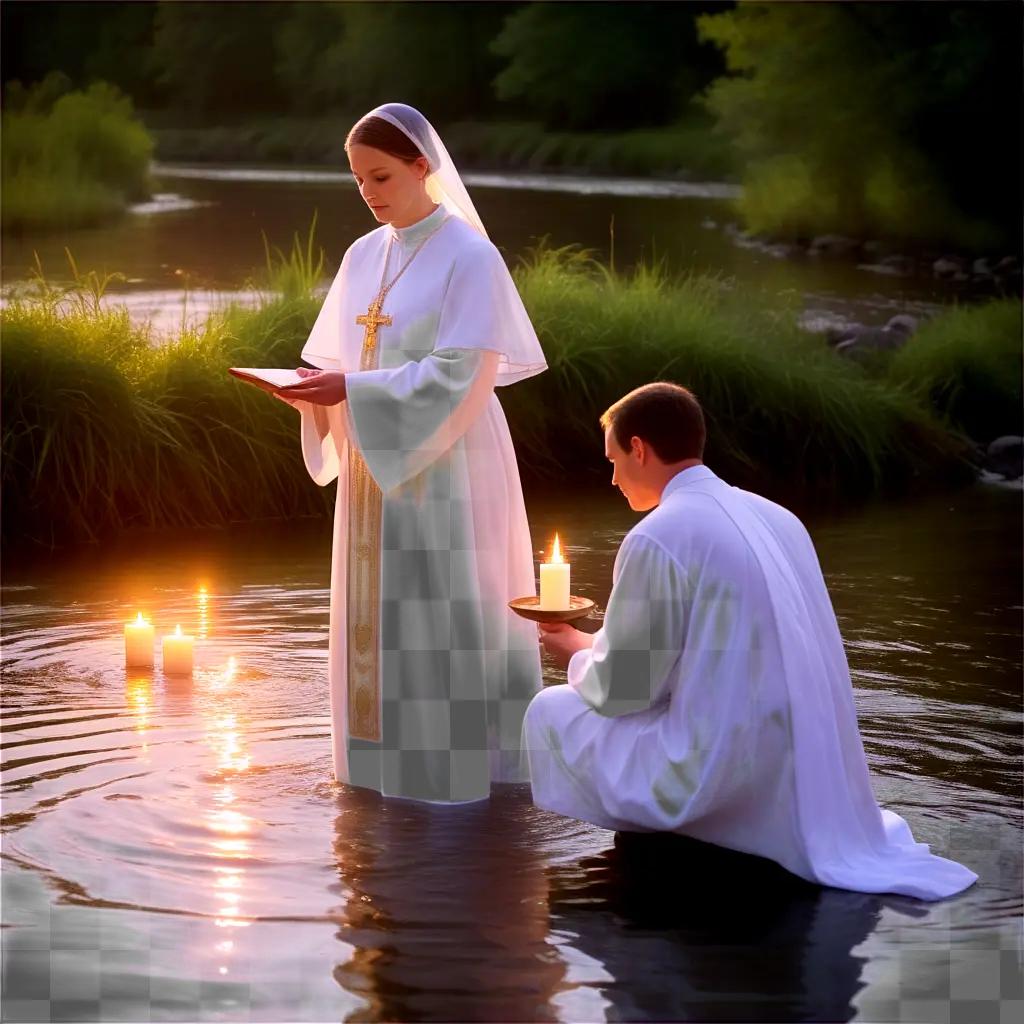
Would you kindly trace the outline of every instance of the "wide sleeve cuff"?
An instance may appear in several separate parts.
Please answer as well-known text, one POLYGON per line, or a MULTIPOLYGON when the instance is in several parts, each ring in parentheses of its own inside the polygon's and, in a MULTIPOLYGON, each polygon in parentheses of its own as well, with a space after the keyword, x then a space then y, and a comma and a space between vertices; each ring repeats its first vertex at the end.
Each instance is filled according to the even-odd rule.
POLYGON ((410 362, 395 368, 346 373, 347 410, 351 432, 349 436, 384 494, 407 482, 445 455, 485 408, 493 389, 499 354, 480 350, 448 350, 434 352, 420 361, 410 362))
POLYGON ((340 470, 341 454, 344 450, 345 436, 343 404, 326 408, 327 431, 323 433, 318 425, 313 404, 308 402, 295 402, 301 416, 300 432, 302 452, 306 468, 314 482, 320 486, 325 486, 337 478, 340 470))

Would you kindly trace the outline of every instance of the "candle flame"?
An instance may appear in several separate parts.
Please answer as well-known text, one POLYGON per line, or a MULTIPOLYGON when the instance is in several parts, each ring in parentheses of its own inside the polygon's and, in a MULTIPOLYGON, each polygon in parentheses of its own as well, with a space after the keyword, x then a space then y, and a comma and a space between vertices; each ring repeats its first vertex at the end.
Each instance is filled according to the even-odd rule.
POLYGON ((561 552, 558 535, 556 531, 552 552, 551 560, 549 564, 559 563, 560 564, 564 562, 564 559, 561 552))
POLYGON ((182 635, 182 631, 181 629, 180 624, 176 626, 174 637, 181 637, 182 635))
POLYGON ((138 625, 146 625, 147 621, 144 618, 141 611, 137 613, 137 618, 135 624, 138 625))

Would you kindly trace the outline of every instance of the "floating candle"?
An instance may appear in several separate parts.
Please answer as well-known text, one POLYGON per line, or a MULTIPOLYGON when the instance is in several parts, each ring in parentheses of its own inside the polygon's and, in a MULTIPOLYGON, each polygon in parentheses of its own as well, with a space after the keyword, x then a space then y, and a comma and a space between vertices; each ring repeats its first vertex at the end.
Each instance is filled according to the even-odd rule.
POLYGON ((563 559, 560 548, 559 539, 556 532, 550 562, 542 563, 540 567, 540 596, 539 607, 543 610, 554 610, 562 611, 570 609, 570 564, 563 559))
POLYGON ((189 635, 183 635, 179 624, 174 634, 164 635, 163 640, 163 670, 165 674, 180 675, 191 674, 193 669, 193 637, 189 635))
POLYGON ((125 660, 126 668, 152 668, 154 663, 154 628, 139 612, 136 620, 126 623, 124 627, 125 649, 125 660))

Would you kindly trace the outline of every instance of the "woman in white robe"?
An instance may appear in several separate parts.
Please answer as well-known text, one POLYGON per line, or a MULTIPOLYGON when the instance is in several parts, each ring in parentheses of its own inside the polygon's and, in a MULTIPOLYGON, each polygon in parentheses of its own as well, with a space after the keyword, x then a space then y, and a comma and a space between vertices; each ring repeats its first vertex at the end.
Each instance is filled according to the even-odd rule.
POLYGON ((447 803, 487 798, 491 781, 524 781, 519 748, 523 714, 542 681, 535 627, 508 610, 510 599, 535 593, 532 546, 514 450, 496 390, 546 369, 541 347, 502 258, 486 234, 443 145, 423 115, 403 104, 389 104, 367 114, 353 129, 345 146, 363 198, 382 225, 350 245, 301 356, 319 370, 303 372, 308 380, 278 395, 300 410, 302 451, 308 472, 321 487, 337 479, 332 563, 328 667, 334 769, 337 780, 390 795, 447 803), (390 282, 382 302, 371 305, 390 282))

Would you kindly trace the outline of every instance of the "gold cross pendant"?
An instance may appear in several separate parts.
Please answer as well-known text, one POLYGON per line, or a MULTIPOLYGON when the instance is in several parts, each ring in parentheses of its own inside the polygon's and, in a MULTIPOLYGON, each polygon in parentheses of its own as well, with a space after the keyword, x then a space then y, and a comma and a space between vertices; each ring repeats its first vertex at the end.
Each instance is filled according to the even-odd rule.
POLYGON ((371 302, 365 315, 356 316, 356 324, 365 327, 363 346, 364 353, 370 352, 376 347, 378 327, 392 325, 392 316, 381 314, 382 303, 378 298, 371 302))

